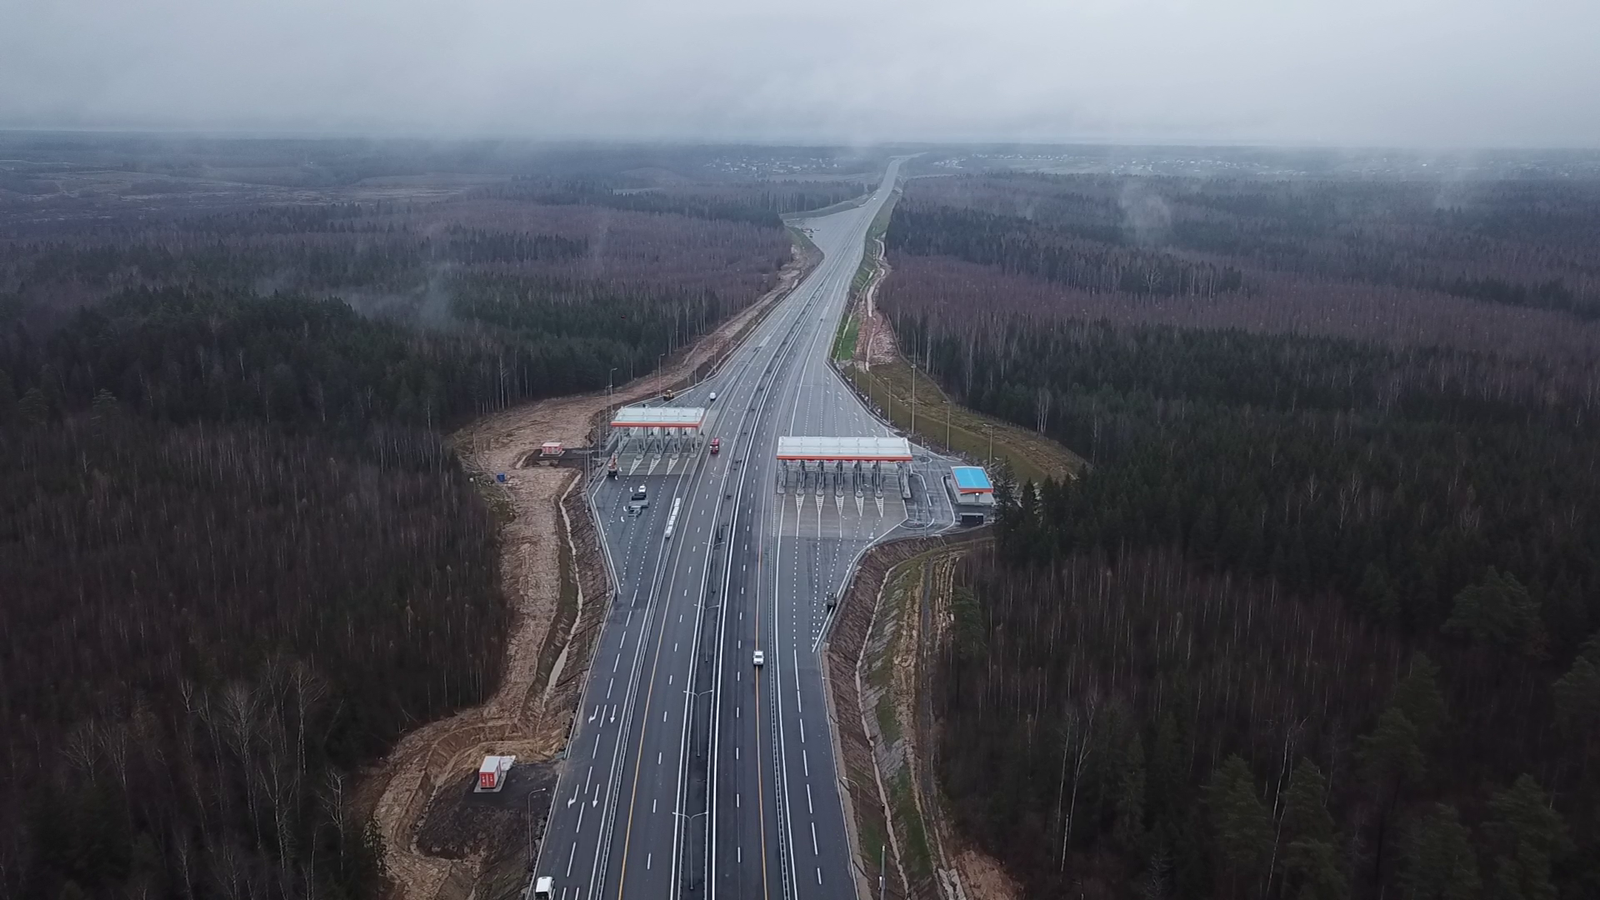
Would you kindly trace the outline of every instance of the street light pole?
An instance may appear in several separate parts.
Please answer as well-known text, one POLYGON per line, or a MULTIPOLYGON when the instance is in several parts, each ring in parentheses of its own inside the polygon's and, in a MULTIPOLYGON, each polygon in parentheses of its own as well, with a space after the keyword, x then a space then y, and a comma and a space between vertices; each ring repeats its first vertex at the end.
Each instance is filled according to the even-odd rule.
POLYGON ((531 871, 537 862, 534 852, 533 837, 532 833, 533 825, 532 800, 537 795, 548 792, 548 788, 542 787, 529 792, 526 796, 526 831, 528 860, 527 865, 531 871))

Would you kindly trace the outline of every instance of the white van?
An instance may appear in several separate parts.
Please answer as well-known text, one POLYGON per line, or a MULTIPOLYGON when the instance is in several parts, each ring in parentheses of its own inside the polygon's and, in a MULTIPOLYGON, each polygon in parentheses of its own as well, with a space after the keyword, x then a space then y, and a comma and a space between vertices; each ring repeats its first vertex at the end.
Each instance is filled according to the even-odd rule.
POLYGON ((532 896, 536 900, 553 900, 554 894, 554 887, 553 878, 549 876, 542 876, 537 879, 532 896))

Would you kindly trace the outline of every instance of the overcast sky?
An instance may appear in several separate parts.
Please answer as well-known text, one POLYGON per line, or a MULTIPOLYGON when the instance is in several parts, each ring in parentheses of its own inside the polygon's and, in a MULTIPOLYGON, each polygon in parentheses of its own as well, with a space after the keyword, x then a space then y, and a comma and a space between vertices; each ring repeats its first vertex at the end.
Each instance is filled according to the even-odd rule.
POLYGON ((1600 0, 782 0, 567 0, 0 0, 0 127, 85 127, 796 141, 975 140, 1207 141, 1420 146, 1600 146, 1600 0))

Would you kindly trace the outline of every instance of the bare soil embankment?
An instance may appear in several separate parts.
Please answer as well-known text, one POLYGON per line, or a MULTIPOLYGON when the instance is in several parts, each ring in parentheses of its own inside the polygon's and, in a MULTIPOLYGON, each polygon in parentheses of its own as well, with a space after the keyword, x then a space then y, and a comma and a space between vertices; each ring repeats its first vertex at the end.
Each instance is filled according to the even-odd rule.
POLYGON ((875 548, 865 556, 842 602, 823 661, 836 743, 861 896, 876 896, 875 873, 884 870, 890 896, 917 898, 1009 898, 1021 895, 996 862, 965 843, 949 825, 936 780, 937 724, 930 695, 931 665, 949 635, 949 575, 955 560, 987 539, 982 533, 900 541, 875 548))
MULTIPOLYGON (((380 764, 365 774, 355 802, 357 813, 374 817, 385 851, 394 897, 409 900, 463 900, 474 893, 498 896, 520 874, 517 866, 506 864, 504 842, 486 837, 450 847, 449 858, 431 855, 417 845, 418 826, 426 812, 429 820, 467 821, 472 812, 441 808, 434 798, 460 795, 457 784, 487 753, 516 754, 520 762, 550 761, 565 744, 611 586, 582 488, 582 468, 516 468, 529 449, 551 439, 580 446, 602 425, 609 404, 635 402, 701 377, 719 365, 743 337, 821 258, 813 251, 802 251, 781 271, 779 286, 701 340, 663 370, 621 386, 608 398, 603 392, 548 400, 498 412, 462 429, 451 440, 503 520, 500 535, 503 587, 514 609, 501 685, 486 704, 425 725, 407 735, 380 764)), ((534 831, 542 831, 544 815, 535 808, 534 831)), ((495 829, 475 829, 484 836, 495 829)))

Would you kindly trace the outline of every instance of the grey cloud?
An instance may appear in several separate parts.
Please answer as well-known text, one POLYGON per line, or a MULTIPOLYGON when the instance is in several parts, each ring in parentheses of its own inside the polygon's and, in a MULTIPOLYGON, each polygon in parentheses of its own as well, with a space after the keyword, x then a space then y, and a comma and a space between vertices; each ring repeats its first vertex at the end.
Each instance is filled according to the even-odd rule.
POLYGON ((302 0, 0 0, 0 127, 126 127, 688 139, 1241 141, 1432 146, 1600 146, 1600 4, 1587 0, 1020 0, 767 3, 731 0, 573 2, 482 0, 348 0, 339 4, 302 0))

